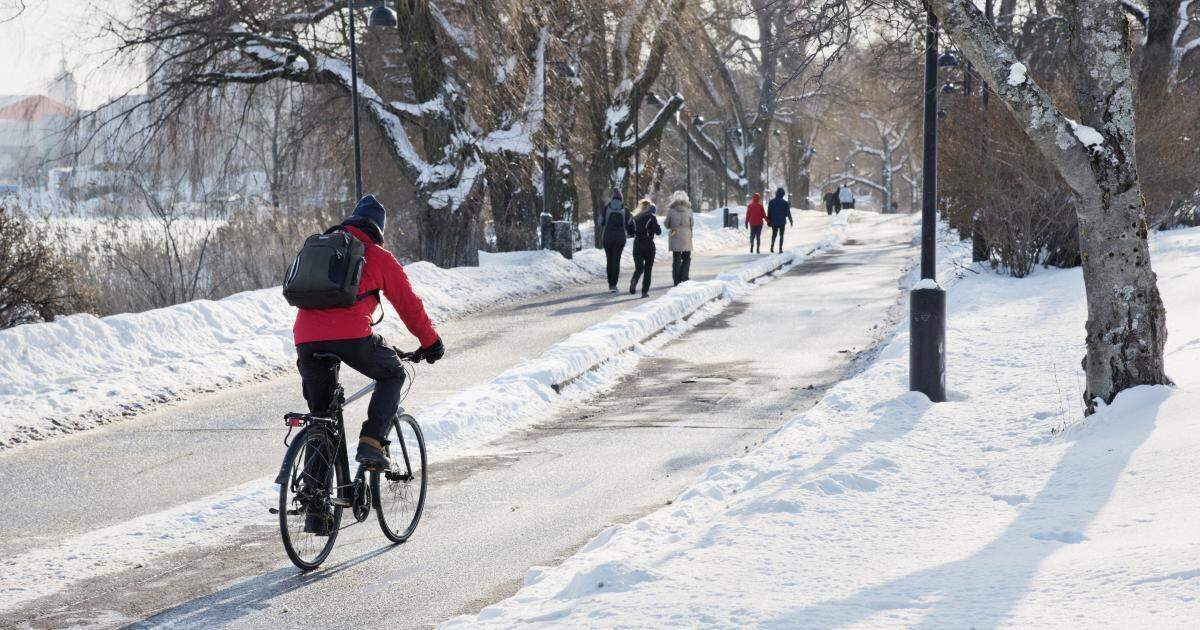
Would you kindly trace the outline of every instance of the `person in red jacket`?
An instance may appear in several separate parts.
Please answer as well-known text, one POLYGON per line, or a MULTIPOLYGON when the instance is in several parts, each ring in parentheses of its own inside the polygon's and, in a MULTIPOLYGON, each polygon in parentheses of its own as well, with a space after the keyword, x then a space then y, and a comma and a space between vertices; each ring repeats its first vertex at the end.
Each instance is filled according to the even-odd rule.
POLYGON ((322 414, 328 410, 336 378, 332 365, 314 358, 317 353, 334 353, 349 367, 377 382, 369 404, 367 418, 361 429, 356 460, 369 469, 387 469, 391 467, 386 448, 390 423, 398 408, 404 380, 404 371, 396 351, 379 335, 373 333, 372 315, 380 304, 381 294, 391 303, 410 333, 418 339, 420 347, 411 360, 434 363, 444 356, 444 346, 398 260, 382 246, 387 211, 372 195, 366 195, 359 201, 352 215, 340 223, 340 228, 365 243, 365 262, 359 287, 360 295, 366 295, 353 306, 327 309, 299 309, 293 329, 303 392, 311 413, 322 414))
POLYGON ((757 252, 761 254, 761 243, 763 226, 767 216, 764 207, 762 203, 760 194, 756 192, 752 196, 750 203, 747 206, 747 211, 745 223, 750 228, 750 253, 755 253, 757 248, 757 252))

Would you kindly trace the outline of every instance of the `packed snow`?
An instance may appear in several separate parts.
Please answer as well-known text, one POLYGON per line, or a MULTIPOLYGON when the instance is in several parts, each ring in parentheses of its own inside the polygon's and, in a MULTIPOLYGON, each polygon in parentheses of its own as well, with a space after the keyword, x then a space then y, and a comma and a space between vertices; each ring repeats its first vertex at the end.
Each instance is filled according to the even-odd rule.
MULTIPOLYGON (((276 288, 241 293, 218 301, 201 300, 145 312, 99 318, 85 314, 63 317, 53 322, 18 326, 0 333, 0 402, 0 451, 18 444, 90 428, 124 416, 135 415, 156 404, 261 378, 292 366, 295 357, 291 331, 294 312, 276 288)), ((434 322, 460 317, 515 300, 537 296, 604 276, 604 252, 586 248, 569 261, 550 251, 480 254, 480 266, 445 269, 423 262, 408 264, 405 269, 434 322)), ((717 251, 744 244, 745 232, 721 227, 720 216, 696 215, 695 251, 717 251)), ((379 330, 394 340, 409 339, 390 304, 385 304, 386 315, 379 330)), ((664 241, 659 248, 660 257, 669 257, 664 241)))
POLYGON ((1099 152, 1103 150, 1104 146, 1104 138, 1097 130, 1089 126, 1077 123, 1068 119, 1072 128, 1073 133, 1080 143, 1093 152, 1099 152))
MULTIPOLYGON (((804 262, 813 252, 839 246, 858 212, 843 212, 810 248, 766 256, 710 281, 683 283, 665 295, 585 329, 550 348, 539 358, 521 363, 487 382, 420 410, 418 414, 433 462, 457 457, 507 431, 537 423, 555 411, 606 390, 635 368, 639 360, 717 313, 736 298, 770 280, 770 272, 804 262)), ((272 475, 173 509, 112 526, 7 559, 0 577, 0 611, 61 590, 74 582, 119 571, 181 549, 222 539, 248 523, 261 522, 278 498, 272 475)), ((527 252, 520 255, 542 259, 542 252, 527 252)), ((456 272, 427 265, 445 275, 456 272)), ((511 264, 513 256, 499 255, 511 264)), ((868 230, 872 218, 863 219, 868 230)))
POLYGON ((1008 85, 1016 87, 1025 83, 1027 79, 1027 69, 1025 65, 1019 62, 1015 62, 1010 67, 1009 75, 1007 81, 1008 85))
MULTIPOLYGON (((902 328, 864 372, 832 388, 816 407, 796 417, 749 455, 714 467, 666 507, 627 525, 612 526, 559 566, 533 568, 515 596, 447 626, 660 627, 1193 627, 1200 616, 1200 537, 1200 496, 1195 491, 1195 464, 1200 438, 1200 319, 1190 316, 1200 310, 1200 228, 1153 235, 1154 262, 1169 318, 1168 370, 1178 386, 1142 386, 1123 392, 1111 406, 1083 420, 1081 355, 1086 307, 1080 270, 1039 270, 1024 280, 1000 276, 979 265, 950 287, 947 332, 949 402, 937 404, 907 389, 908 334, 902 328)), ((969 252, 948 238, 941 242, 958 247, 946 260, 953 266, 967 265, 969 252)))

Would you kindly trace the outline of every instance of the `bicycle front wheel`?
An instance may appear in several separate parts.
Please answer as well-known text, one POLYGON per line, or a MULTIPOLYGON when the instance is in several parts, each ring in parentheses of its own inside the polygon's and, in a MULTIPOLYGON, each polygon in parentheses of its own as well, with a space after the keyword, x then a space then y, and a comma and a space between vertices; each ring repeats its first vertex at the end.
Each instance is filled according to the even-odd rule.
POLYGON ((304 570, 316 569, 327 558, 337 537, 343 508, 333 506, 331 499, 335 492, 332 482, 336 475, 338 487, 347 484, 341 469, 337 464, 337 443, 326 431, 308 427, 301 431, 287 451, 279 497, 279 512, 282 541, 287 555, 296 566, 304 570))
POLYGON ((415 530, 422 515, 426 492, 426 451, 422 431, 413 416, 403 414, 394 419, 387 438, 390 442, 388 450, 393 463, 390 470, 383 472, 371 472, 371 480, 374 506, 380 526, 386 537, 394 543, 402 543, 409 539, 415 530))

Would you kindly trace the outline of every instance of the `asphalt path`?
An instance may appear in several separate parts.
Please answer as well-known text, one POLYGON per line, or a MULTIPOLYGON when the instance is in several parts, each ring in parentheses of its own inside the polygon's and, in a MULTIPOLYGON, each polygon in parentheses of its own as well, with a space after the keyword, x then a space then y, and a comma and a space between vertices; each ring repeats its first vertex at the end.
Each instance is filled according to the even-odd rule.
MULTIPOLYGON (((759 289, 646 360, 607 395, 492 443, 481 452, 433 466, 427 512, 414 539, 399 547, 388 546, 372 520, 345 528, 325 568, 300 575, 281 552, 273 519, 267 516, 218 545, 181 551, 144 567, 81 583, 0 618, 0 622, 53 628, 79 622, 109 626, 139 622, 149 626, 329 627, 428 626, 457 614, 470 613, 515 592, 529 567, 556 563, 612 523, 625 522, 667 503, 707 466, 750 449, 790 416, 814 403, 825 389, 855 367, 854 358, 876 342, 899 295, 897 280, 913 260, 910 229, 869 229, 839 249, 819 256, 759 289)), ((518 347, 529 356, 572 331, 623 307, 591 288, 507 308, 462 322, 467 328, 459 338, 479 344, 449 372, 458 372, 485 356, 515 362, 518 347), (531 326, 546 333, 519 339, 512 336, 531 326), (555 317, 571 319, 572 325, 556 328, 555 317)), ((236 437, 208 440, 202 453, 185 455, 196 465, 218 458, 245 476, 205 473, 202 480, 179 481, 179 470, 158 478, 191 489, 153 488, 158 506, 170 506, 272 471, 279 457, 279 435, 250 430, 236 437)), ((274 419, 297 398, 277 390, 295 388, 295 382, 282 378, 171 408, 200 422, 253 423, 259 414, 274 419), (247 400, 272 412, 246 414, 247 400)), ((173 421, 160 417, 156 431, 145 428, 150 416, 108 429, 115 449, 125 440, 173 445, 183 431, 169 431, 173 421)), ((158 470, 146 456, 117 454, 103 465, 139 465, 146 475, 158 470)), ((740 261, 737 256, 698 263, 695 276, 707 275, 740 261)), ((65 449, 89 442, 81 437, 45 446, 65 449)), ((118 508, 103 514, 122 519, 118 508)))
MULTIPOLYGON (((28 549, 51 545, 66 538, 171 508, 268 475, 277 470, 283 454, 283 413, 305 410, 298 377, 291 369, 276 377, 158 407, 150 413, 91 430, 0 454, 0 472, 10 504, 21 508, 7 511, 0 521, 0 557, 10 557, 28 549)), ((438 328, 447 346, 446 358, 434 366, 421 366, 405 407, 419 418, 421 407, 490 379, 524 359, 536 357, 553 344, 582 329, 641 303, 641 298, 624 293, 610 295, 603 280, 439 324, 438 328)), ((756 258, 746 253, 725 252, 696 255, 691 278, 704 281, 756 258)), ((823 214, 803 213, 799 225, 787 235, 797 244, 815 241, 828 222, 823 214)), ((663 294, 670 286, 670 265, 658 263, 650 298, 663 294)), ((347 392, 367 382, 350 370, 342 370, 347 392)), ((348 411, 347 425, 353 427, 365 413, 365 404, 348 411)), ((397 346, 410 347, 415 343, 411 338, 389 338, 397 346)), ((630 269, 621 278, 627 283, 630 269)))

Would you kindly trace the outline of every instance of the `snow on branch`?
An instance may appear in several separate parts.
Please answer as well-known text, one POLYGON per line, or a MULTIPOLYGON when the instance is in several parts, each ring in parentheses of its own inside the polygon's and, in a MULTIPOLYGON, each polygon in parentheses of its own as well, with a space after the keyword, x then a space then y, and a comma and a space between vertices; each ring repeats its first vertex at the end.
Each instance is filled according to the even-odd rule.
POLYGON ((479 143, 483 151, 490 153, 508 152, 524 155, 534 152, 533 136, 540 131, 544 120, 545 110, 545 53, 548 36, 547 28, 540 29, 538 44, 535 53, 535 64, 524 101, 521 117, 507 128, 492 131, 479 143))

